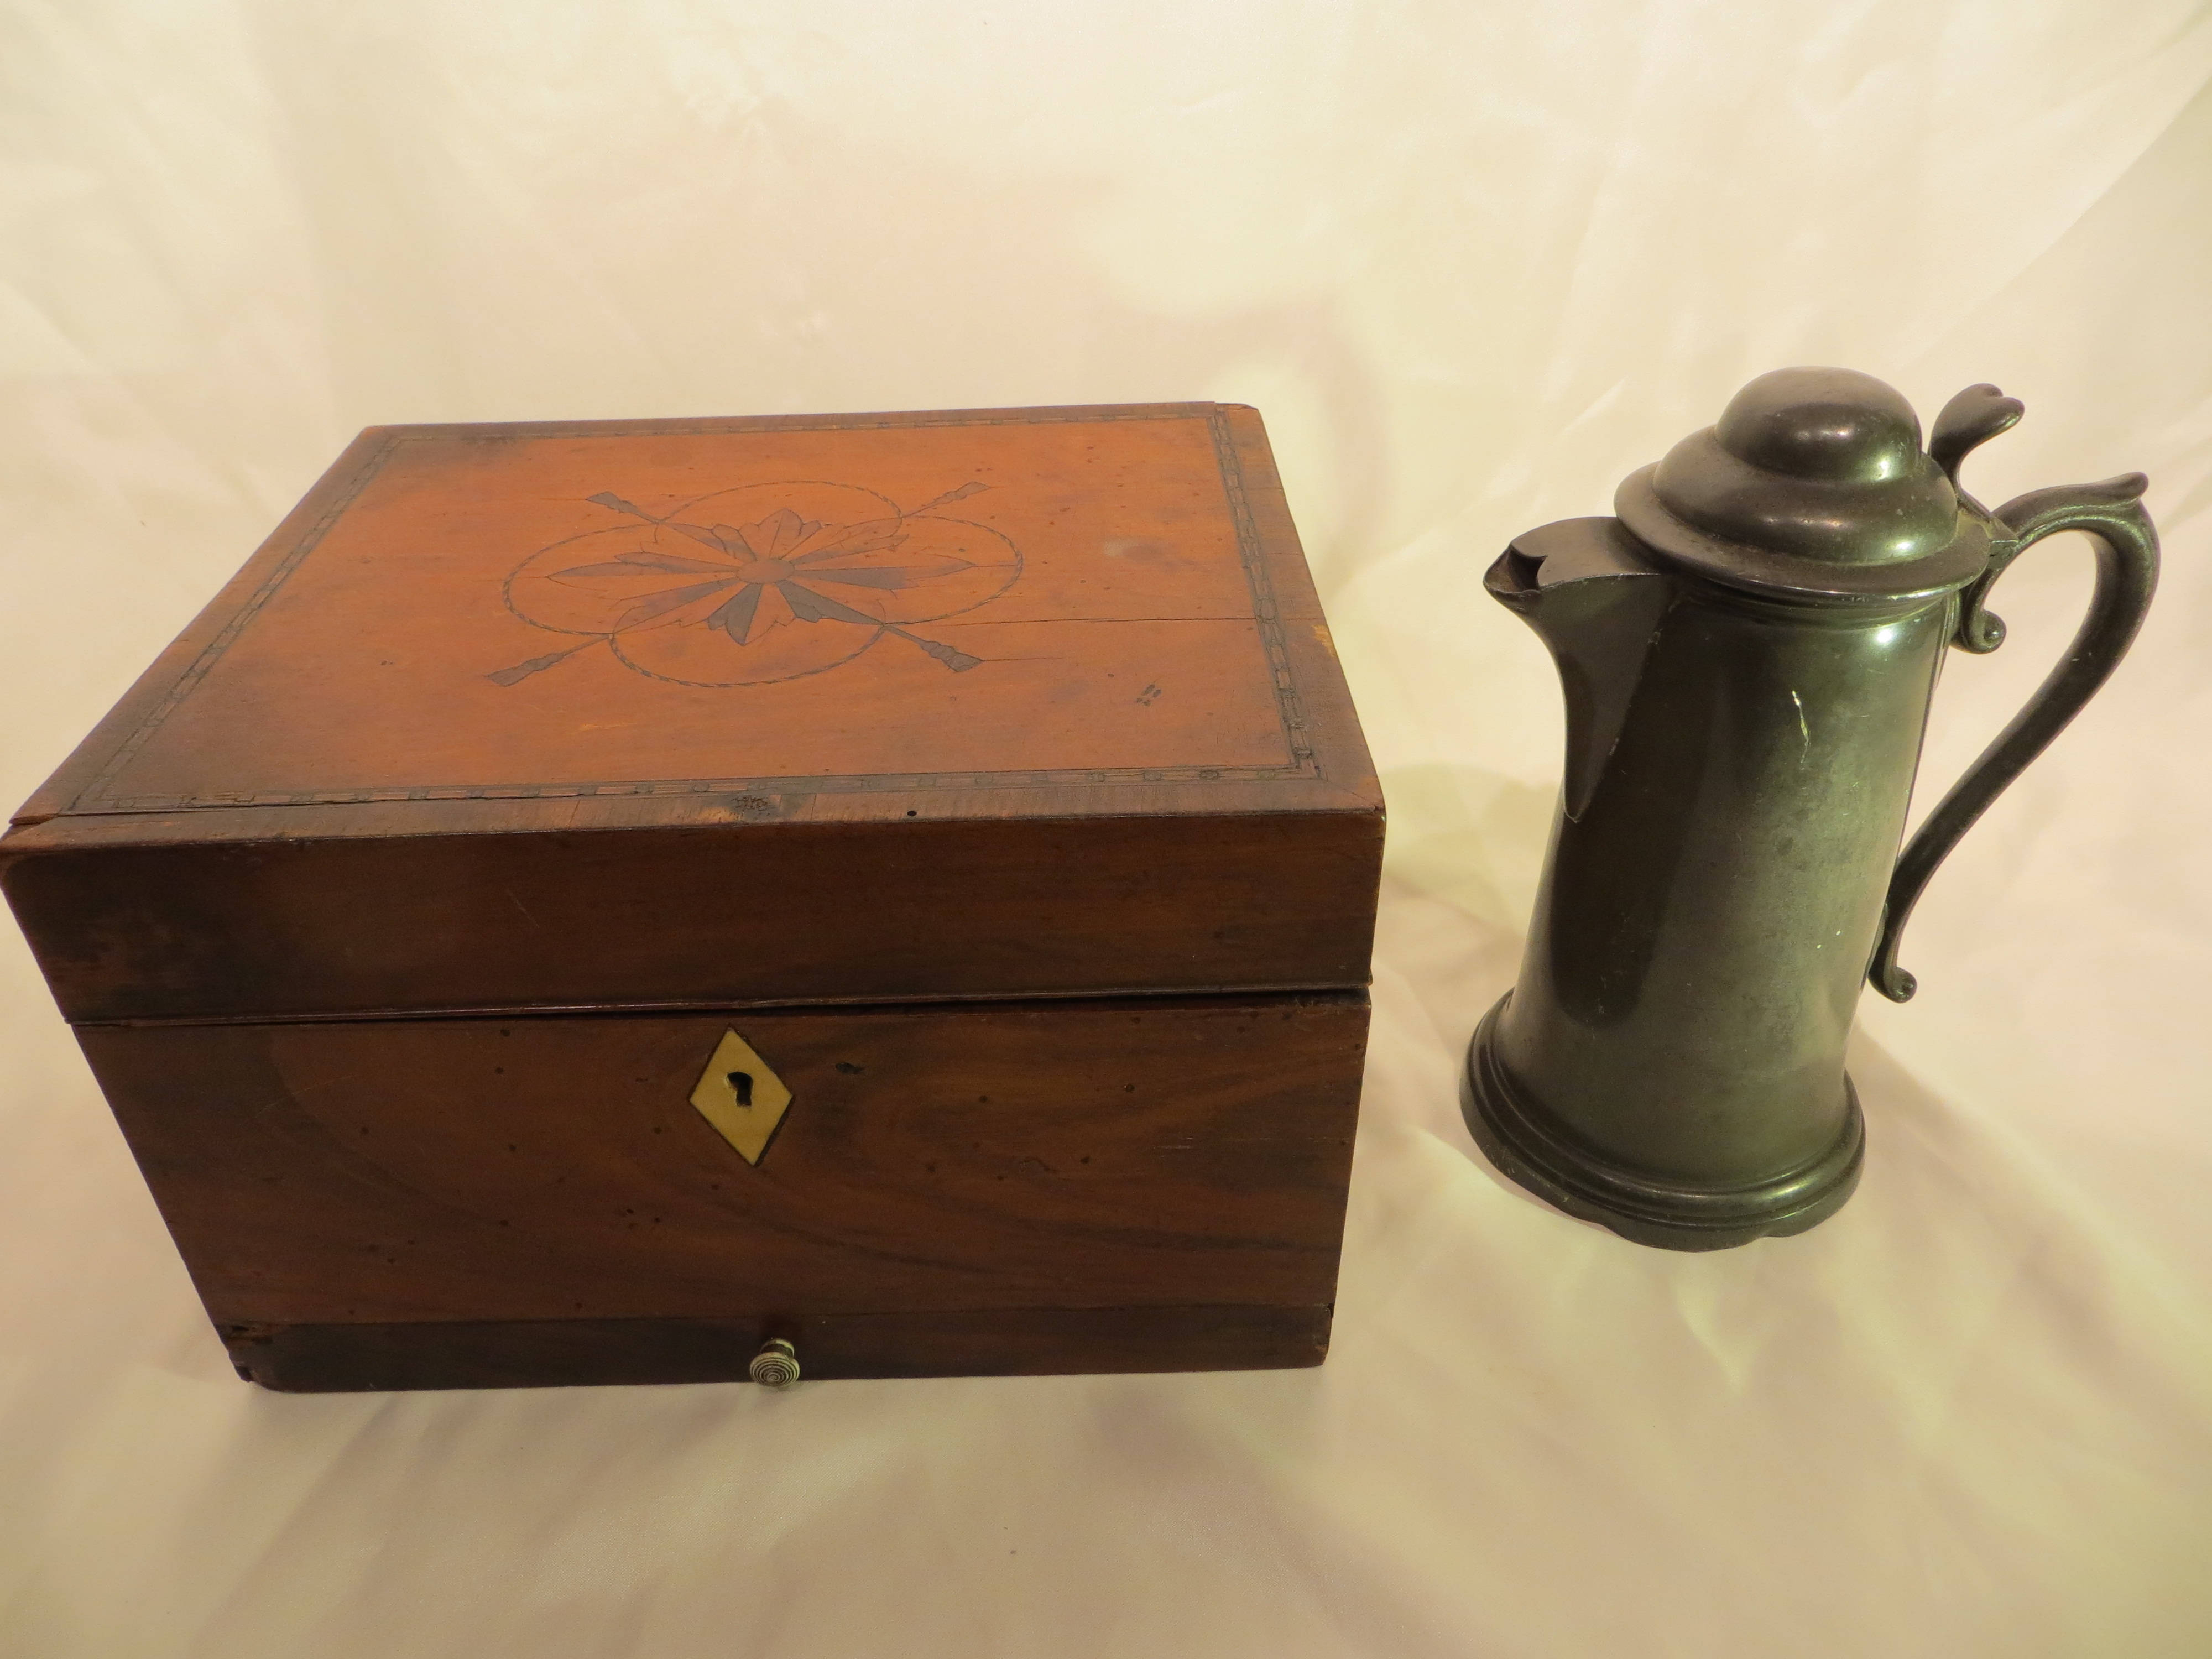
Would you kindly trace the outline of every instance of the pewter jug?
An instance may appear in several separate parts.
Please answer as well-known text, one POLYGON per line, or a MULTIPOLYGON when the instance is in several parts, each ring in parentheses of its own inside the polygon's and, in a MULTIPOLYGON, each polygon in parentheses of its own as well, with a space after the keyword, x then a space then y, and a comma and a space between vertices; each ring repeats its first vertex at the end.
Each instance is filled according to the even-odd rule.
POLYGON ((2026 495, 1990 512, 1959 485, 1966 453, 2017 422, 2022 405, 1984 385, 1946 404, 1923 453, 1917 415, 1893 388, 1848 369, 1793 368, 1753 380, 1710 427, 1620 484, 1613 516, 1563 520, 1521 535, 1486 572, 1486 589, 1536 630, 1556 659, 1566 699, 1567 756, 1561 798, 1518 982, 1484 1019, 1470 1047, 1462 1099, 1470 1130, 1502 1172, 1563 1208, 1647 1245, 1704 1250, 1805 1230, 1835 1212, 1856 1185, 1865 1133, 1844 1054, 1863 980, 1902 1002, 1915 987, 1897 960, 1899 936, 1927 878, 1965 830, 2105 681, 2135 636, 2155 583, 2159 550, 2137 475, 2026 495), (1928 714, 1946 645, 1987 653, 2004 637, 1986 602, 1990 586, 2024 548, 2063 530, 2086 532, 2098 555, 2094 599, 2072 647, 2036 695, 1899 851, 1928 714))

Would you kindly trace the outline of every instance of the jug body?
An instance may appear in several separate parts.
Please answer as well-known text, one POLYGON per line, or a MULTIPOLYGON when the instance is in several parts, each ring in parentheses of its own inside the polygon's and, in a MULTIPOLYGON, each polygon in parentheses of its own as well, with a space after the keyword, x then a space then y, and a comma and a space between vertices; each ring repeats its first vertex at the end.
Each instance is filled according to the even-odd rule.
MULTIPOLYGON (((1844 1054, 1903 829, 1929 701, 1954 606, 1948 595, 1881 612, 1787 605, 1656 568, 1646 574, 1594 580, 1650 585, 1645 634, 1617 708, 1595 712, 1569 744, 1610 743, 1602 757, 1574 756, 1592 775, 1584 800, 1562 794, 1518 981, 1479 1042, 1468 1086, 1482 1101, 1471 1120, 1500 1167, 1561 1205, 1650 1242, 1717 1247, 1812 1224, 1844 1201, 1857 1176, 1863 1135, 1844 1054)), ((1565 525, 1525 538, 1500 566, 1572 534, 1565 525)), ((1511 569, 1493 569, 1494 593, 1514 580, 1511 569)))

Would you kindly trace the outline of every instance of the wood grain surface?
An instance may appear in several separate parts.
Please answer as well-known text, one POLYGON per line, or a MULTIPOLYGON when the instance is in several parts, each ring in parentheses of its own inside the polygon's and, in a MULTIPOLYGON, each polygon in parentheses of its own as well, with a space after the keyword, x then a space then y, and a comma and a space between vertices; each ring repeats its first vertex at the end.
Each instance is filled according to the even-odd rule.
POLYGON ((47 857, 22 853, 0 876, 62 1009, 73 1020, 252 1018, 407 1011, 763 1004, 1356 985, 1367 981, 1382 833, 1373 811, 813 825, 258 842, 220 844, 76 846, 47 857))
MULTIPOLYGON (((1315 1312, 1332 1304, 1368 1013, 1361 993, 1296 997, 1134 1000, 896 1009, 84 1029, 79 1035, 214 1321, 246 1346, 268 1346, 289 1328, 617 1321, 544 1380, 710 1363, 655 1322, 721 1321, 726 1329, 841 1330, 823 1358, 868 1375, 902 1364, 981 1370, 1090 1369, 1101 1356, 1281 1354, 1289 1332, 1314 1359, 1315 1312), (757 1167, 748 1165, 689 1103, 702 1065, 734 1028, 791 1088, 791 1108, 757 1167), (872 1318, 940 1316, 944 1337, 907 1353, 872 1318), (1052 1310, 1097 1313, 1072 1324, 1040 1316, 1052 1310)), ((477 1337, 447 1350, 386 1346, 397 1376, 489 1379, 462 1359, 477 1337)), ((327 1386, 368 1339, 299 1338, 319 1353, 296 1386, 327 1386)), ((353 1385, 374 1386, 378 1368, 364 1358, 353 1385)))

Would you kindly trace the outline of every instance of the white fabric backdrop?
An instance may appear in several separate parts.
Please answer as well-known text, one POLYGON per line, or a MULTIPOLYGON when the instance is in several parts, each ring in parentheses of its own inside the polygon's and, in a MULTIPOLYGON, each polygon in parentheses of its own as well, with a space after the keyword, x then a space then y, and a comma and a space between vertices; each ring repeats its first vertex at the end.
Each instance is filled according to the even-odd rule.
MULTIPOLYGON (((0 795, 27 794, 362 423, 1218 398, 1263 408, 1383 775, 1393 820, 1370 1066, 1332 1359, 1304 1373, 358 1397, 276 1397, 234 1380, 99 1097, 12 929, 0 957, 0 1655, 36 1656, 909 1655, 2153 1656, 2212 1651, 2212 1106, 2209 720, 2212 702, 2212 9, 2179 0, 1212 1, 1212 4, 489 0, 5 0, 0 9, 0 795), (1856 1060, 1872 1142, 1859 1195, 1815 1233, 1706 1258, 1640 1250, 1549 1211, 1495 1177, 1457 1121, 1453 1073, 1470 1024, 1512 976, 1559 761, 1558 692, 1537 642, 1478 591, 1480 569, 1514 531, 1589 511, 1761 369, 1798 362, 1852 365, 1893 380, 1923 410, 1985 378, 2027 400, 2027 422, 1970 464, 1984 498, 2142 467, 2171 556, 2159 608, 2121 676, 1941 873, 1909 936, 1917 1001, 1866 1004, 1856 1060)), ((1947 674, 1924 775, 1946 781, 2044 673, 2086 596, 2087 558, 2063 546, 2033 555, 2000 591, 2013 642, 1947 674)))

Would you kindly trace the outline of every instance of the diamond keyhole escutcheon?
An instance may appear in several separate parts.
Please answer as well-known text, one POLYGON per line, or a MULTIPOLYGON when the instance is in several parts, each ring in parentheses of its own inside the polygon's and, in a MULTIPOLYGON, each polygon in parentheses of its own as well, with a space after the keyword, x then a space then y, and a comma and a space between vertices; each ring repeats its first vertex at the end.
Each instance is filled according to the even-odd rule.
POLYGON ((690 1103, 749 1164, 758 1165, 792 1101, 792 1094, 763 1058, 732 1029, 721 1037, 690 1096, 690 1103))

